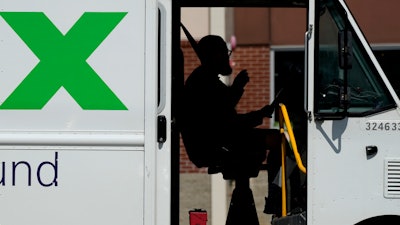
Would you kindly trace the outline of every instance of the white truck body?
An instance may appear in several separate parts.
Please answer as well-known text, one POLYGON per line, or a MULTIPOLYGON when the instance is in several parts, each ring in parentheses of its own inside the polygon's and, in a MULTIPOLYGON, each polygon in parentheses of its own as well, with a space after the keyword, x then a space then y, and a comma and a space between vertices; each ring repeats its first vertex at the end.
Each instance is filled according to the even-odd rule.
MULTIPOLYGON (((169 144, 157 144, 157 115, 162 114, 169 118, 170 104, 164 103, 171 96, 164 91, 160 105, 157 100, 158 65, 158 2, 150 0, 99 0, 49 1, 5 0, 0 3, 0 109, 0 225, 40 224, 44 225, 91 224, 148 224, 169 224, 170 175, 169 144)), ((170 59, 163 59, 163 66, 170 65, 165 62, 170 59)), ((164 78, 163 86, 171 79, 164 78)), ((161 68, 165 75, 166 68, 161 68)))
MULTIPOLYGON (((399 107, 400 102, 394 90, 375 57, 368 43, 344 1, 340 0, 330 5, 338 4, 338 8, 343 7, 343 12, 337 13, 347 16, 347 27, 352 31, 353 67, 348 69, 348 76, 349 104, 348 113, 342 118, 333 119, 319 115, 323 110, 320 105, 318 95, 324 93, 319 87, 318 80, 327 79, 322 77, 326 75, 322 70, 314 70, 318 55, 333 51, 323 49, 337 46, 336 36, 332 38, 336 43, 327 41, 323 34, 322 29, 334 29, 326 27, 330 24, 325 17, 330 17, 327 11, 321 19, 314 17, 319 13, 314 13, 312 8, 319 4, 310 0, 309 27, 317 27, 317 22, 321 26, 308 36, 308 81, 307 104, 306 108, 311 117, 308 126, 307 175, 308 189, 307 224, 356 224, 371 218, 392 215, 399 216, 400 200, 400 191, 398 183, 398 170, 400 163, 400 157, 397 143, 400 137, 398 130, 400 115, 399 107), (369 110, 358 105, 357 101, 367 100, 369 90, 371 94, 379 98, 383 96, 390 98, 393 106, 385 110, 379 104, 369 110), (362 86, 362 80, 374 87, 369 89, 362 86), (319 47, 316 38, 319 29, 320 38, 319 47), (373 154, 369 154, 368 150, 373 148, 377 151, 373 154), (361 92, 357 93, 358 88, 361 92)), ((344 77, 344 70, 335 69, 340 66, 332 64, 331 73, 338 72, 333 77, 344 77)), ((345 29, 339 20, 333 16, 339 29, 345 29)), ((323 57, 321 55, 319 68, 323 67, 323 57)))
MULTIPOLYGON (((182 6, 229 6, 264 6, 260 1, 249 0, 252 4, 246 5, 245 1, 219 1, 183 0, 56 0, 29 1, 25 0, 1 0, 0 5, 0 225, 110 225, 164 225, 171 224, 172 190, 171 140, 172 80, 172 50, 177 42, 172 30, 179 28, 179 18, 172 12, 182 6), (159 119, 163 120, 165 127, 160 127, 159 119), (160 132, 166 134, 160 139, 160 132)), ((348 16, 338 19, 337 27, 340 31, 340 20, 344 20, 356 41, 358 54, 354 56, 354 63, 361 62, 361 71, 376 80, 371 89, 386 101, 386 108, 355 108, 350 104, 344 111, 340 104, 328 109, 319 105, 319 78, 323 64, 316 66, 318 56, 331 47, 318 42, 323 35, 318 26, 324 18, 318 18, 322 1, 310 0, 307 4, 308 22, 305 44, 306 59, 305 110, 309 114, 307 132, 307 185, 307 223, 311 225, 332 224, 354 224, 376 216, 399 215, 400 201, 399 173, 400 159, 396 142, 399 138, 400 122, 399 100, 343 0, 323 1, 339 7, 339 14, 348 16), (377 152, 369 156, 369 147, 377 152), (392 176, 393 166, 397 174, 392 176)), ((276 6, 276 1, 270 0, 265 6, 276 6)), ((340 77, 347 72, 340 70, 340 77)))

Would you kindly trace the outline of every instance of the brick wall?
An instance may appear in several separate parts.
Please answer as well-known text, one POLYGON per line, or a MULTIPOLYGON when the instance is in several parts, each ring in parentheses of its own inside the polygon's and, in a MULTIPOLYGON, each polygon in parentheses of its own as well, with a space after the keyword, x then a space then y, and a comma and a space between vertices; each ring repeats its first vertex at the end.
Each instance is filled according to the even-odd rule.
MULTIPOLYGON (((246 85, 244 94, 237 107, 237 111, 240 113, 243 113, 254 110, 258 110, 270 101, 270 64, 269 66, 270 58, 270 50, 268 46, 261 46, 238 46, 232 55, 233 65, 234 70, 233 73, 235 75, 242 70, 246 69, 248 73, 250 78, 250 82, 246 85)), ((269 123, 266 119, 261 127, 267 128, 269 123)))
MULTIPOLYGON (((244 113, 250 111, 259 109, 270 102, 269 95, 270 97, 270 68, 269 64, 270 60, 270 50, 268 46, 264 45, 259 45, 255 46, 237 46, 237 47, 231 57, 233 65, 233 72, 234 76, 243 69, 247 69, 250 79, 250 81, 245 88, 244 94, 237 107, 237 111, 240 113, 244 113)), ((186 40, 181 43, 181 48, 183 52, 185 62, 184 67, 185 80, 190 74, 200 63, 190 44, 186 40)), ((187 156, 187 155, 181 140, 180 157, 180 173, 206 173, 207 169, 203 168, 199 169, 191 163, 187 156)), ((265 128, 269 128, 269 122, 267 118, 260 127, 265 128)))

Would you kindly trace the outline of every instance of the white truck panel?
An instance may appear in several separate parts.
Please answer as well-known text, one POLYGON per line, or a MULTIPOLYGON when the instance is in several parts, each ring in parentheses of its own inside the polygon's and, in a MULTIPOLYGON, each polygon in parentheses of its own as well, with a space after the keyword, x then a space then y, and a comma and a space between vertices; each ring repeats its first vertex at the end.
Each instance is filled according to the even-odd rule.
POLYGON ((45 150, 41 151, 17 150, 0 150, 1 183, 0 194, 0 224, 4 225, 31 224, 65 225, 74 224, 78 225, 97 224, 143 224, 143 208, 144 200, 143 191, 144 170, 143 166, 144 156, 143 151, 123 151, 116 154, 112 151, 90 151, 82 149, 45 150))
POLYGON ((133 0, 69 0, 51 1, 5 0, 0 2, 0 225, 25 225, 110 224, 129 225, 154 224, 156 172, 156 143, 157 79, 157 43, 149 40, 157 40, 155 33, 148 30, 157 30, 155 1, 133 0), (102 97, 102 93, 111 94, 112 100, 102 97), (99 80, 102 85, 95 85, 99 80))

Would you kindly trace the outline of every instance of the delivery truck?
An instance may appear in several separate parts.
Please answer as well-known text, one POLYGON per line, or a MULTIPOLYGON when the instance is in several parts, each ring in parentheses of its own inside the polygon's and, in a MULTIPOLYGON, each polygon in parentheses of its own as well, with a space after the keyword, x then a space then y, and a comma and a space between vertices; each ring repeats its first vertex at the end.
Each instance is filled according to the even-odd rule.
MULTIPOLYGON (((177 224, 179 189, 179 97, 182 93, 183 77, 179 55, 181 23, 180 12, 183 7, 285 7, 306 8, 307 14, 304 41, 304 103, 306 126, 307 157, 303 163, 307 169, 307 206, 300 214, 303 219, 295 219, 300 224, 318 225, 325 224, 380 224, 384 221, 400 222, 400 154, 397 148, 400 135, 400 100, 379 64, 344 0, 71 0, 1 0, 0 5, 0 225, 110 225, 168 225, 177 224)), ((276 218, 275 224, 295 224, 285 218, 276 218)))

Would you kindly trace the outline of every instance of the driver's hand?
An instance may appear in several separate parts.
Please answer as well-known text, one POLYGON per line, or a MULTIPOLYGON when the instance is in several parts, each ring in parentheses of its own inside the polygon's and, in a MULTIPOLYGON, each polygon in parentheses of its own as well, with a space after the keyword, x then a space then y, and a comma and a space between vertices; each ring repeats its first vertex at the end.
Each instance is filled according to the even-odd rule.
POLYGON ((268 105, 264 106, 261 110, 260 108, 261 114, 265 117, 273 118, 272 117, 272 115, 274 111, 274 107, 270 105, 268 105))

